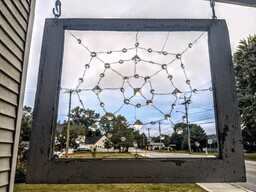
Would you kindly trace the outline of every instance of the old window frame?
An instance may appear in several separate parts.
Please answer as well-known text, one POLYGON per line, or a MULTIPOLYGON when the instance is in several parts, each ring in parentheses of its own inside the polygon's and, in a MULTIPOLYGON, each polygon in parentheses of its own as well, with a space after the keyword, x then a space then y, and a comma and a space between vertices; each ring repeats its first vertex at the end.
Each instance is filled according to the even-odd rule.
POLYGON ((240 123, 236 97, 235 82, 228 31, 225 20, 191 19, 46 19, 42 46, 37 89, 34 111, 34 116, 27 175, 27 183, 142 183, 156 183, 193 182, 232 182, 245 181, 245 171, 240 123), (64 30, 127 31, 208 31, 208 41, 211 73, 216 123, 217 134, 219 145, 219 156, 216 158, 190 158, 154 159, 150 158, 140 159, 60 159, 56 160, 52 159, 59 97, 59 89, 61 81, 61 77, 64 43, 64 30))

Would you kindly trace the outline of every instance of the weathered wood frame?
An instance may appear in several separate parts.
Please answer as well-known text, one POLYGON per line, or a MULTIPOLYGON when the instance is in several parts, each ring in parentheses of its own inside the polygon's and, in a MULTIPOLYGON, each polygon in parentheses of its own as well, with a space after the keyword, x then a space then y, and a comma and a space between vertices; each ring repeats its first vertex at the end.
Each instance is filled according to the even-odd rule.
POLYGON ((234 73, 228 32, 225 20, 199 20, 181 19, 177 20, 167 19, 60 19, 47 19, 45 25, 40 64, 38 81, 34 113, 34 117, 27 176, 27 183, 136 183, 141 182, 145 183, 172 182, 226 182, 245 181, 245 171, 243 155, 243 150, 236 95, 234 73), (210 62, 217 131, 219 143, 219 158, 198 158, 194 159, 186 158, 164 159, 70 159, 62 159, 54 160, 52 159, 59 95, 59 89, 61 80, 64 40, 64 30, 127 31, 208 31, 208 38, 210 62))

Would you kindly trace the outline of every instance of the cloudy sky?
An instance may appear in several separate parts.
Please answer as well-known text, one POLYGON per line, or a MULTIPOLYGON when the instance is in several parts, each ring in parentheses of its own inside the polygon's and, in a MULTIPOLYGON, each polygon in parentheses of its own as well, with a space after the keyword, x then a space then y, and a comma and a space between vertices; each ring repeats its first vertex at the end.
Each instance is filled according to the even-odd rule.
MULTIPOLYGON (((61 18, 170 18, 211 18, 211 10, 209 6, 209 2, 201 0, 136 0, 110 0, 106 1, 98 0, 62 0, 62 14, 61 18)), ((53 17, 52 12, 55 0, 38 0, 36 5, 35 20, 30 57, 25 99, 25 104, 33 107, 36 88, 38 70, 42 37, 44 20, 53 17)), ((234 51, 240 39, 244 38, 251 34, 255 34, 256 30, 256 9, 232 5, 216 3, 216 14, 219 19, 226 19, 228 26, 230 35, 232 51, 234 51)), ((207 89, 211 87, 207 44, 207 34, 204 34, 184 55, 182 58, 188 78, 191 82, 192 88, 201 89, 207 89)), ((65 39, 65 44, 63 76, 61 86, 64 88, 75 88, 85 69, 85 65, 90 59, 90 53, 82 47, 70 33, 66 32, 65 39)), ((136 42, 136 32, 126 32, 122 33, 114 32, 86 32, 72 31, 72 34, 77 38, 81 39, 83 44, 89 47, 91 51, 98 52, 123 49, 133 47, 136 42)), ((163 47, 169 53, 180 53, 186 49, 189 43, 194 42, 202 33, 197 32, 189 33, 176 33, 158 32, 154 33, 150 32, 140 32, 137 37, 140 47, 146 49, 151 48, 154 50, 161 51, 163 47), (165 42, 168 35, 167 43, 165 42)), ((90 68, 86 72, 83 83, 78 87, 81 89, 91 89, 97 85, 103 88, 118 88, 122 87, 122 77, 134 75, 132 70, 127 69, 134 69, 134 64, 131 60, 121 67, 118 65, 111 65, 111 68, 119 72, 121 76, 114 72, 106 70, 105 76, 98 85, 99 76, 104 70, 103 62, 94 58, 90 64, 90 68), (97 77, 92 78, 92 75, 97 77)), ((135 121, 135 116, 144 123, 164 118, 162 112, 165 114, 170 112, 170 105, 175 101, 175 97, 168 95, 163 96, 155 96, 153 101, 156 108, 161 111, 146 106, 136 109, 136 114, 134 111, 135 107, 131 105, 124 106, 118 113, 124 115, 131 123, 135 121)), ((214 121, 212 97, 211 91, 204 91, 193 94, 192 103, 189 108, 190 118, 190 122, 200 123, 207 133, 215 133, 213 120, 214 121)), ((123 104, 124 96, 118 91, 102 91, 99 96, 105 105, 105 109, 109 112, 114 112, 123 104)), ((180 60, 176 60, 172 65, 168 65, 168 70, 173 76, 173 82, 183 93, 190 90, 189 86, 185 83, 186 78, 180 65, 180 60)), ((153 87, 157 93, 165 93, 173 91, 174 87, 169 84, 166 72, 162 71, 155 76, 151 80, 153 87)), ((142 77, 153 74, 158 70, 161 65, 150 65, 146 62, 138 62, 137 72, 141 77, 140 79, 131 78, 131 85, 134 87, 140 87, 142 77)), ((82 91, 80 95, 86 108, 92 108, 102 114, 106 113, 99 105, 99 100, 92 91, 82 91)), ((110 54, 98 54, 99 59, 109 63, 121 60, 130 60, 136 53, 134 49, 128 51, 124 54, 121 52, 110 54)), ((176 57, 174 56, 165 57, 156 53, 150 54, 141 48, 137 53, 142 59, 162 63, 167 63, 176 57)), ((66 119, 68 103, 68 94, 61 92, 59 115, 60 120, 66 119)), ((181 121, 182 112, 184 112, 184 107, 181 100, 176 102, 176 107, 172 114, 172 122, 176 123, 181 121)), ((170 134, 172 131, 170 123, 163 121, 162 129, 163 133, 170 134)), ((131 104, 135 105, 139 103, 144 104, 146 99, 136 96, 131 99, 131 104)), ((142 90, 142 94, 148 99, 150 96, 150 85, 145 84, 142 90)), ((129 85, 124 85, 126 92, 125 97, 133 96, 133 89, 129 85)), ((142 132, 148 128, 152 128, 151 135, 157 135, 158 131, 149 125, 143 127, 142 132)), ((79 105, 79 101, 76 95, 73 95, 72 104, 73 107, 79 105)))

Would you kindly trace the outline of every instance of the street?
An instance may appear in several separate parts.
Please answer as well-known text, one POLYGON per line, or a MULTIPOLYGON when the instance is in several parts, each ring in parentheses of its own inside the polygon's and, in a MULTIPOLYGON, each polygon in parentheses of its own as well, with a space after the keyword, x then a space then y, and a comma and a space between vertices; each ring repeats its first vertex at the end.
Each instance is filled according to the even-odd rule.
MULTIPOLYGON (((243 182, 231 183, 231 184, 239 187, 246 190, 247 191, 251 191, 256 192, 256 162, 252 161, 245 161, 246 170, 246 174, 247 182, 243 182)), ((193 155, 187 154, 169 153, 163 153, 151 151, 139 150, 138 148, 137 153, 138 155, 145 156, 152 158, 177 158, 181 157, 192 158, 200 158, 204 157, 215 158, 215 156, 207 155, 193 155)), ((136 149, 132 148, 128 151, 135 154, 136 153, 136 149)))
POLYGON ((243 183, 234 183, 235 185, 240 186, 246 189, 248 189, 254 192, 256 192, 256 162, 250 161, 245 161, 246 171, 247 182, 243 183))
MULTIPOLYGON (((151 158, 185 158, 183 157, 188 158, 201 158, 203 157, 216 158, 215 156, 211 155, 201 154, 203 155, 192 155, 188 154, 172 153, 157 152, 153 151, 148 151, 137 149, 137 154, 143 156, 145 156, 151 158)), ((134 153, 136 153, 136 149, 134 148, 129 148, 129 152, 136 154, 134 153)))

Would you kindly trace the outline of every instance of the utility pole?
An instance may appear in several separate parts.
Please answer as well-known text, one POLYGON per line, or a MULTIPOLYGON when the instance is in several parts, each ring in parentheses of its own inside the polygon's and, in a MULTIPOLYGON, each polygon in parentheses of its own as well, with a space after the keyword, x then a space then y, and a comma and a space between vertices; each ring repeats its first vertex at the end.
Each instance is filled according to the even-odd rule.
POLYGON ((159 126, 159 137, 161 146, 160 147, 162 150, 162 146, 161 133, 161 125, 160 127, 161 122, 159 121, 158 120, 159 126))
POLYGON ((72 94, 74 91, 75 90, 71 89, 68 91, 69 95, 69 103, 68 116, 68 120, 67 131, 66 142, 65 155, 67 159, 68 156, 69 145, 70 129, 70 118, 71 104, 71 100, 72 94))
POLYGON ((150 129, 152 128, 146 128, 148 131, 148 136, 150 139, 150 129))
POLYGON ((187 125, 188 139, 188 144, 189 154, 191 154, 191 144, 190 131, 188 117, 188 105, 189 105, 191 101, 189 99, 188 101, 185 95, 184 98, 184 103, 181 104, 184 104, 185 108, 186 123, 187 125))

